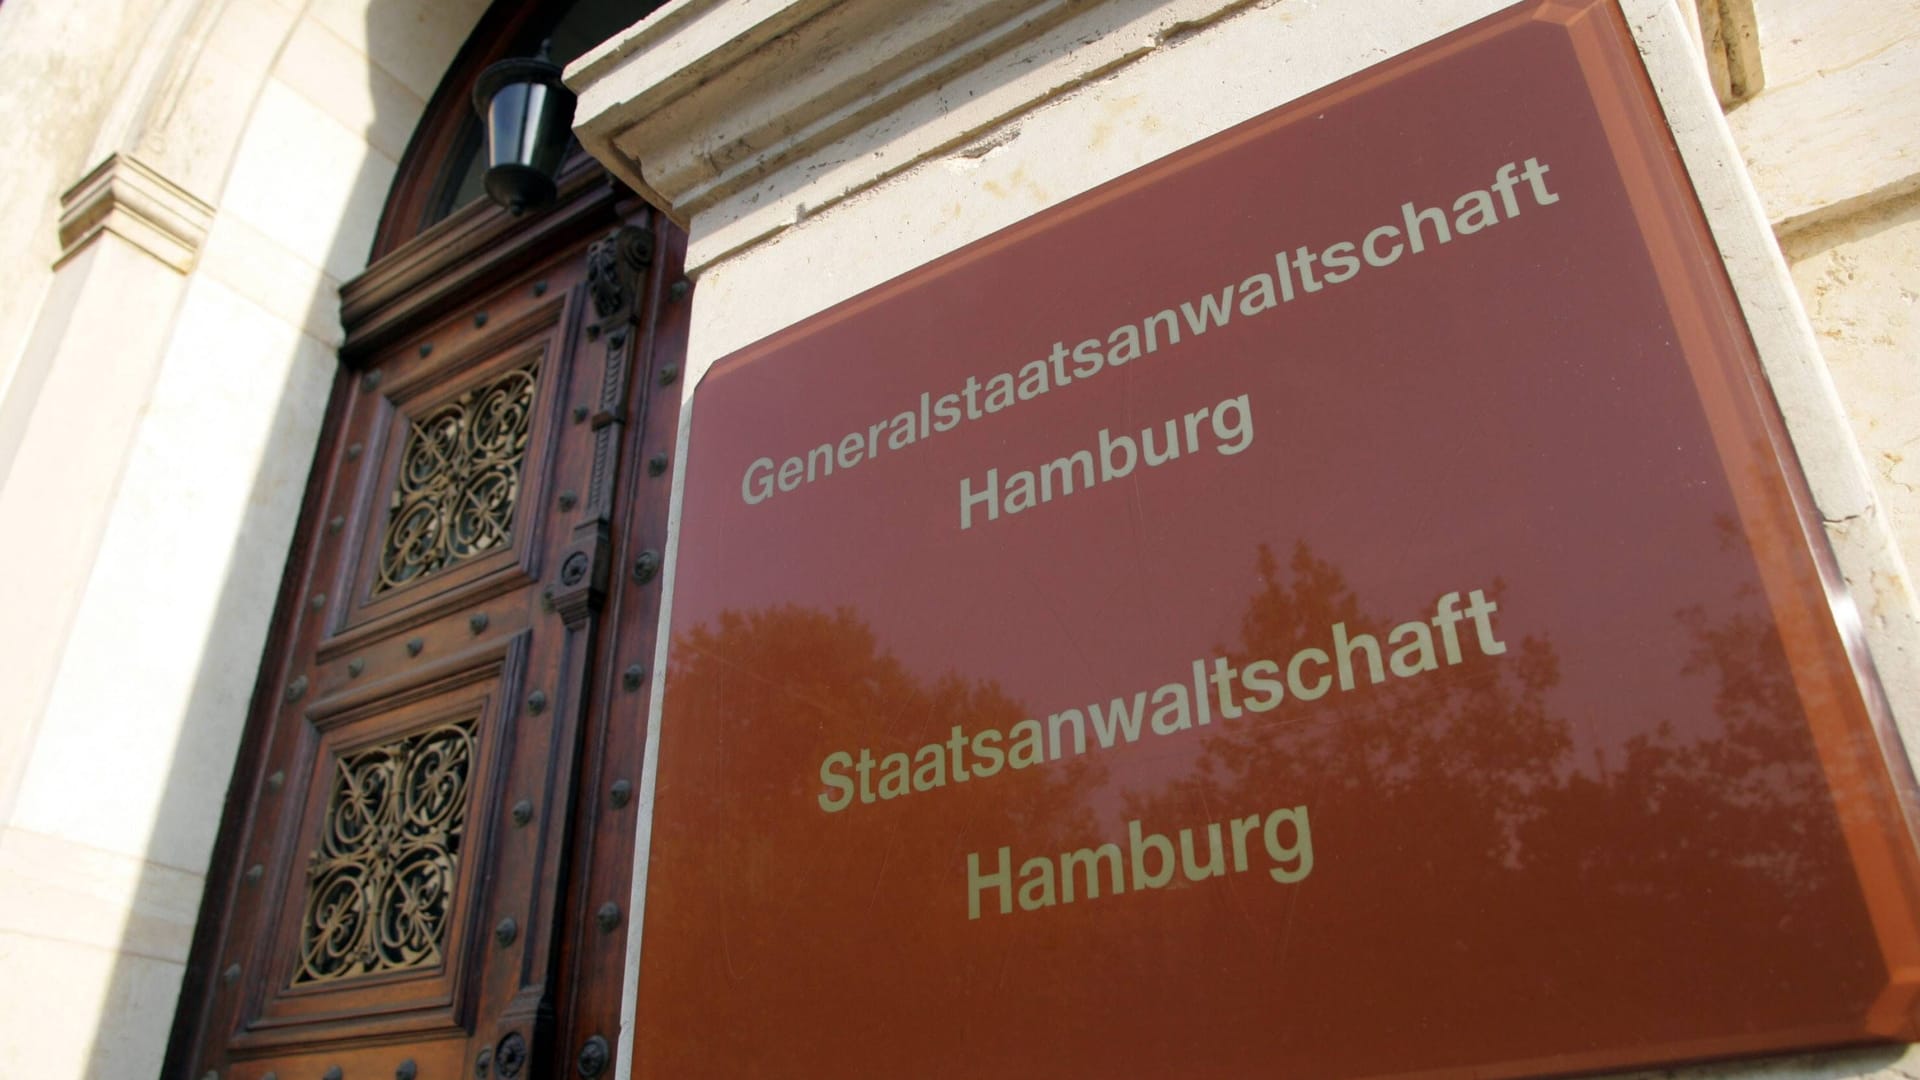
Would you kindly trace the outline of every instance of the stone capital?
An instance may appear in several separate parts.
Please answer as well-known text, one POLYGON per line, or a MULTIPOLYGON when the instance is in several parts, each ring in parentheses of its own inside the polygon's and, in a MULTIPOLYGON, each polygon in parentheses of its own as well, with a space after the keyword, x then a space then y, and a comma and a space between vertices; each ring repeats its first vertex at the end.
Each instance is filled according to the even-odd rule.
POLYGON ((61 196, 61 213, 57 228, 62 252, 55 266, 65 262, 103 233, 111 232, 181 273, 188 273, 211 224, 213 208, 130 155, 112 154, 61 196))

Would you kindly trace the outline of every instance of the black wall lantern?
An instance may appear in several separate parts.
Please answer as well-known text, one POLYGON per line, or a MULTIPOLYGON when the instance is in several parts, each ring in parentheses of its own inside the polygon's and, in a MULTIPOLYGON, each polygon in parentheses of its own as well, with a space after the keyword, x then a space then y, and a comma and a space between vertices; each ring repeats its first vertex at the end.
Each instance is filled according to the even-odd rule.
POLYGON ((556 196, 555 178, 569 139, 576 98, 561 82, 561 69, 550 61, 545 42, 536 58, 507 58, 481 71, 472 93, 475 108, 486 128, 488 167, 483 180, 490 199, 516 215, 550 205, 556 196))

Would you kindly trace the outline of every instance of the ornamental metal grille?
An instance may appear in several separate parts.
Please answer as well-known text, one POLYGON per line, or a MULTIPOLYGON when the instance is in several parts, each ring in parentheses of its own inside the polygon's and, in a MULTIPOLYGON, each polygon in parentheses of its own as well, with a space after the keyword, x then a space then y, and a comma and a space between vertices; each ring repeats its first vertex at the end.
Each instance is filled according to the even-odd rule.
POLYGON ((475 752, 475 719, 446 724, 337 759, 322 834, 310 862, 299 959, 292 985, 328 982, 356 976, 433 967, 439 963, 453 899, 475 752))
POLYGON ((506 544, 510 537, 533 412, 537 365, 532 364, 503 374, 412 420, 389 506, 389 517, 373 591, 375 595, 506 544))

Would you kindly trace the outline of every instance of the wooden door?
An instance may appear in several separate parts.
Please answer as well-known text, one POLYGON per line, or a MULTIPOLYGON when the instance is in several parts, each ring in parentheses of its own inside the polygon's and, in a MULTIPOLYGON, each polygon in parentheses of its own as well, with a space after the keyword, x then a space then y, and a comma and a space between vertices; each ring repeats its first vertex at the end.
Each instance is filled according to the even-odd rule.
POLYGON ((609 1067, 620 1002, 633 811, 645 712, 685 320, 679 266, 685 238, 583 163, 563 183, 563 205, 536 221, 516 221, 485 205, 469 209, 392 254, 344 291, 349 336, 242 754, 176 1033, 173 1062, 183 1076, 241 1079, 592 1076, 609 1067))

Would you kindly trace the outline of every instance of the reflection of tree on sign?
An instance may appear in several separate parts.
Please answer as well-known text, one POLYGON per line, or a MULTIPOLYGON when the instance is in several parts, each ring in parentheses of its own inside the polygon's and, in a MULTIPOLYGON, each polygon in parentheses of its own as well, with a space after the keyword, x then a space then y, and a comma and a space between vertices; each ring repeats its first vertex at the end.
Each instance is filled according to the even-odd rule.
MULTIPOLYGON (((1468 1011, 1503 1005, 1515 978, 1543 967, 1538 956, 1515 955, 1504 941, 1475 940, 1490 904, 1509 903, 1525 856, 1521 836, 1543 814, 1544 793, 1562 782, 1571 745, 1568 723, 1549 714, 1546 695, 1559 679, 1557 656, 1546 641, 1507 638, 1507 652, 1494 657, 1466 648, 1460 664, 1421 678, 1394 679, 1305 703, 1290 700, 1263 717, 1217 722, 1206 730, 1201 756, 1187 777, 1130 798, 1129 813, 1158 828, 1295 804, 1310 809, 1317 860, 1312 878, 1281 887, 1252 876, 1228 880, 1216 904, 1243 924, 1239 948, 1250 963, 1275 973, 1274 987, 1244 1006, 1250 1015, 1285 1010, 1293 1047, 1311 1059, 1344 1061, 1334 1071, 1367 1071, 1404 1054, 1407 1045, 1431 1045, 1448 1024, 1470 1029, 1468 1011), (1353 1028, 1364 1017, 1371 1030, 1353 1028)), ((1239 644, 1227 652, 1236 667, 1261 657, 1286 657, 1336 624, 1382 638, 1395 621, 1365 612, 1340 571, 1302 545, 1284 567, 1265 545, 1255 555, 1256 586, 1243 611, 1239 644)))
MULTIPOLYGON (((1431 816, 1433 807, 1450 807, 1444 852, 1423 845, 1422 859, 1513 865, 1517 859, 1518 830, 1540 813, 1540 792, 1558 783, 1570 745, 1567 723, 1546 714, 1545 695, 1558 681, 1558 660, 1549 644, 1529 637, 1495 659, 1467 649, 1461 663, 1437 677, 1387 681, 1305 705, 1295 702, 1259 721, 1222 723, 1211 729, 1194 775, 1136 803, 1140 812, 1184 817, 1203 805, 1234 808, 1287 799, 1311 804, 1318 818, 1323 805, 1357 799, 1386 820, 1412 821, 1431 816)), ((1255 560, 1259 584, 1242 617, 1240 647, 1227 653, 1236 667, 1256 658, 1288 655, 1336 623, 1381 637, 1392 622, 1368 616, 1338 570, 1303 546, 1296 548, 1284 577, 1271 550, 1262 545, 1255 560)))
POLYGON ((649 891, 646 932, 653 955, 685 949, 686 963, 661 965, 677 975, 641 1006, 663 1019, 653 1030, 663 1060, 684 1064, 666 1075, 706 1075, 713 1067, 714 1046, 678 1034, 703 1030, 698 1023, 667 1023, 677 1010, 713 1010, 767 1018, 800 1015, 819 1001, 833 1000, 837 1025, 797 1025, 784 1033, 786 1057, 730 1061, 746 1075, 786 1075, 795 1060, 814 1060, 808 1041, 843 1045, 891 1039, 927 1048, 956 1033, 933 1009, 925 1032, 886 1021, 904 1000, 938 999, 964 1014, 964 995, 994 993, 987 971, 998 970, 1005 958, 964 935, 927 932, 966 922, 960 853, 1022 837, 1051 849, 1081 844, 1095 827, 1089 797, 1104 781, 1104 766, 1087 758, 828 813, 820 810, 818 765, 833 751, 906 752, 946 739, 952 727, 1007 729, 1028 714, 995 684, 950 674, 923 682, 880 646, 872 629, 852 612, 784 606, 720 616, 675 636, 662 735, 659 805, 678 809, 657 819, 651 876, 671 886, 649 891), (681 753, 699 765, 675 769, 681 753))
MULTIPOLYGON (((1751 949, 1779 958, 1780 979, 1792 968, 1785 954, 1794 950, 1860 954, 1845 938, 1866 928, 1831 917, 1858 904, 1858 890, 1839 829, 1832 790, 1845 790, 1873 767, 1875 748, 1864 743, 1848 762, 1829 760, 1824 773, 1812 747, 1800 697, 1774 625, 1756 588, 1746 588, 1736 604, 1720 606, 1712 617, 1704 606, 1692 603, 1676 613, 1694 643, 1679 665, 1683 674, 1715 680, 1713 718, 1674 717, 1596 757, 1595 768, 1572 775, 1552 795, 1526 843, 1534 847, 1575 845, 1579 854, 1536 876, 1540 887, 1583 900, 1597 917, 1629 925, 1663 917, 1706 894, 1741 897, 1739 904, 1717 904, 1711 927, 1699 925, 1687 965, 1672 972, 1682 989, 1696 978, 1706 993, 1708 973, 1729 965, 1752 964, 1751 949)), ((1835 972, 1868 997, 1879 971, 1835 972)))
MULTIPOLYGON (((1664 715, 1624 715, 1614 702, 1577 699, 1552 642, 1504 635, 1507 648, 1413 678, 1393 679, 1180 733, 1194 754, 1155 754, 1136 743, 895 799, 822 812, 819 764, 834 751, 913 752, 954 728, 1009 730, 1029 713, 989 681, 918 678, 892 657, 856 613, 785 607, 725 615, 676 637, 662 745, 645 948, 658 965, 643 983, 640 1012, 666 1075, 711 1073, 716 1049, 692 1036, 716 1010, 751 1018, 761 1036, 723 1055, 731 1075, 779 1075, 794 1061, 860 1060, 922 1075, 1137 1075, 1141 1062, 1182 1062, 1187 1075, 1265 1075, 1283 1058, 1292 1076, 1367 1075, 1422 1060, 1440 1066, 1486 1060, 1486 1016, 1501 1017, 1502 1055, 1517 1060, 1576 1050, 1861 1014, 1885 977, 1850 958, 1874 955, 1829 795, 1769 611, 1755 592, 1714 595, 1672 597, 1693 645, 1662 666, 1617 674, 1664 715), (1290 884, 1253 871, 1111 892, 1092 902, 968 919, 964 856, 1008 845, 1041 857, 1129 837, 1113 819, 1113 782, 1145 779, 1126 793, 1124 816, 1159 834, 1299 805, 1311 810, 1315 867, 1290 884), (1048 1017, 1138 1017, 1122 1039, 1097 1026, 1066 1030, 1048 1017), (1714 679, 1713 708, 1700 709, 1699 679, 1714 679)), ((1284 564, 1262 548, 1230 665, 1288 655, 1341 622, 1348 633, 1385 634, 1336 566, 1302 547, 1284 564)), ((1504 611, 1531 599, 1493 589, 1504 611)))
MULTIPOLYGON (((1626 1002, 1618 1022, 1646 1033, 1685 1032, 1711 986, 1726 986, 1727 971, 1754 973, 1745 1009, 1755 1022, 1783 1022, 1809 990, 1841 1011, 1871 997, 1877 973, 1847 969, 1834 956, 1872 951, 1846 938, 1866 932, 1826 778, 1817 764, 1797 692, 1769 611, 1754 589, 1680 611, 1694 644, 1669 670, 1622 673, 1656 687, 1711 677, 1718 685, 1711 716, 1636 717, 1631 737, 1609 733, 1618 718, 1601 710, 1582 740, 1602 747, 1591 763, 1576 756, 1573 725, 1554 710, 1561 661, 1550 642, 1530 637, 1501 657, 1471 656, 1447 679, 1390 681, 1248 721, 1214 724, 1191 776, 1130 800, 1129 813, 1160 827, 1297 802, 1311 807, 1319 865, 1292 900, 1250 878, 1230 885, 1249 916, 1249 949, 1278 968, 1321 973, 1313 994, 1288 1003, 1304 1027, 1385 1019, 1372 1036, 1393 1041, 1396 1022, 1410 1039, 1492 1008, 1539 1035, 1542 1052, 1593 1038, 1593 1017, 1568 1017, 1552 1001, 1569 981, 1626 1002)), ((1389 624, 1366 613, 1338 569, 1301 546, 1284 570, 1263 546, 1234 661, 1285 654, 1333 622, 1376 634, 1389 624)))
MULTIPOLYGON (((676 637, 669 686, 672 716, 683 703, 697 710, 725 701, 735 724, 752 729, 754 748, 734 748, 781 762, 777 774, 789 783, 781 795, 783 813, 801 804, 813 808, 820 788, 817 766, 827 751, 863 747, 911 754, 927 743, 943 741, 955 725, 970 733, 994 726, 1006 730, 1029 714, 991 681, 972 681, 952 672, 925 683, 879 646, 874 631, 849 608, 827 612, 790 605, 744 613, 723 611, 712 628, 702 624, 676 637), (826 748, 816 753, 798 749, 816 745, 826 748)), ((990 782, 996 789, 1025 782, 1018 797, 969 800, 969 814, 982 830, 1044 830, 1070 836, 1073 829, 1092 828, 1084 797, 1105 777, 1097 762, 1077 761, 1053 768, 1004 773, 990 782)), ((894 815, 927 796, 887 804, 884 811, 894 815)), ((855 807, 851 815, 882 813, 880 806, 855 807)))

